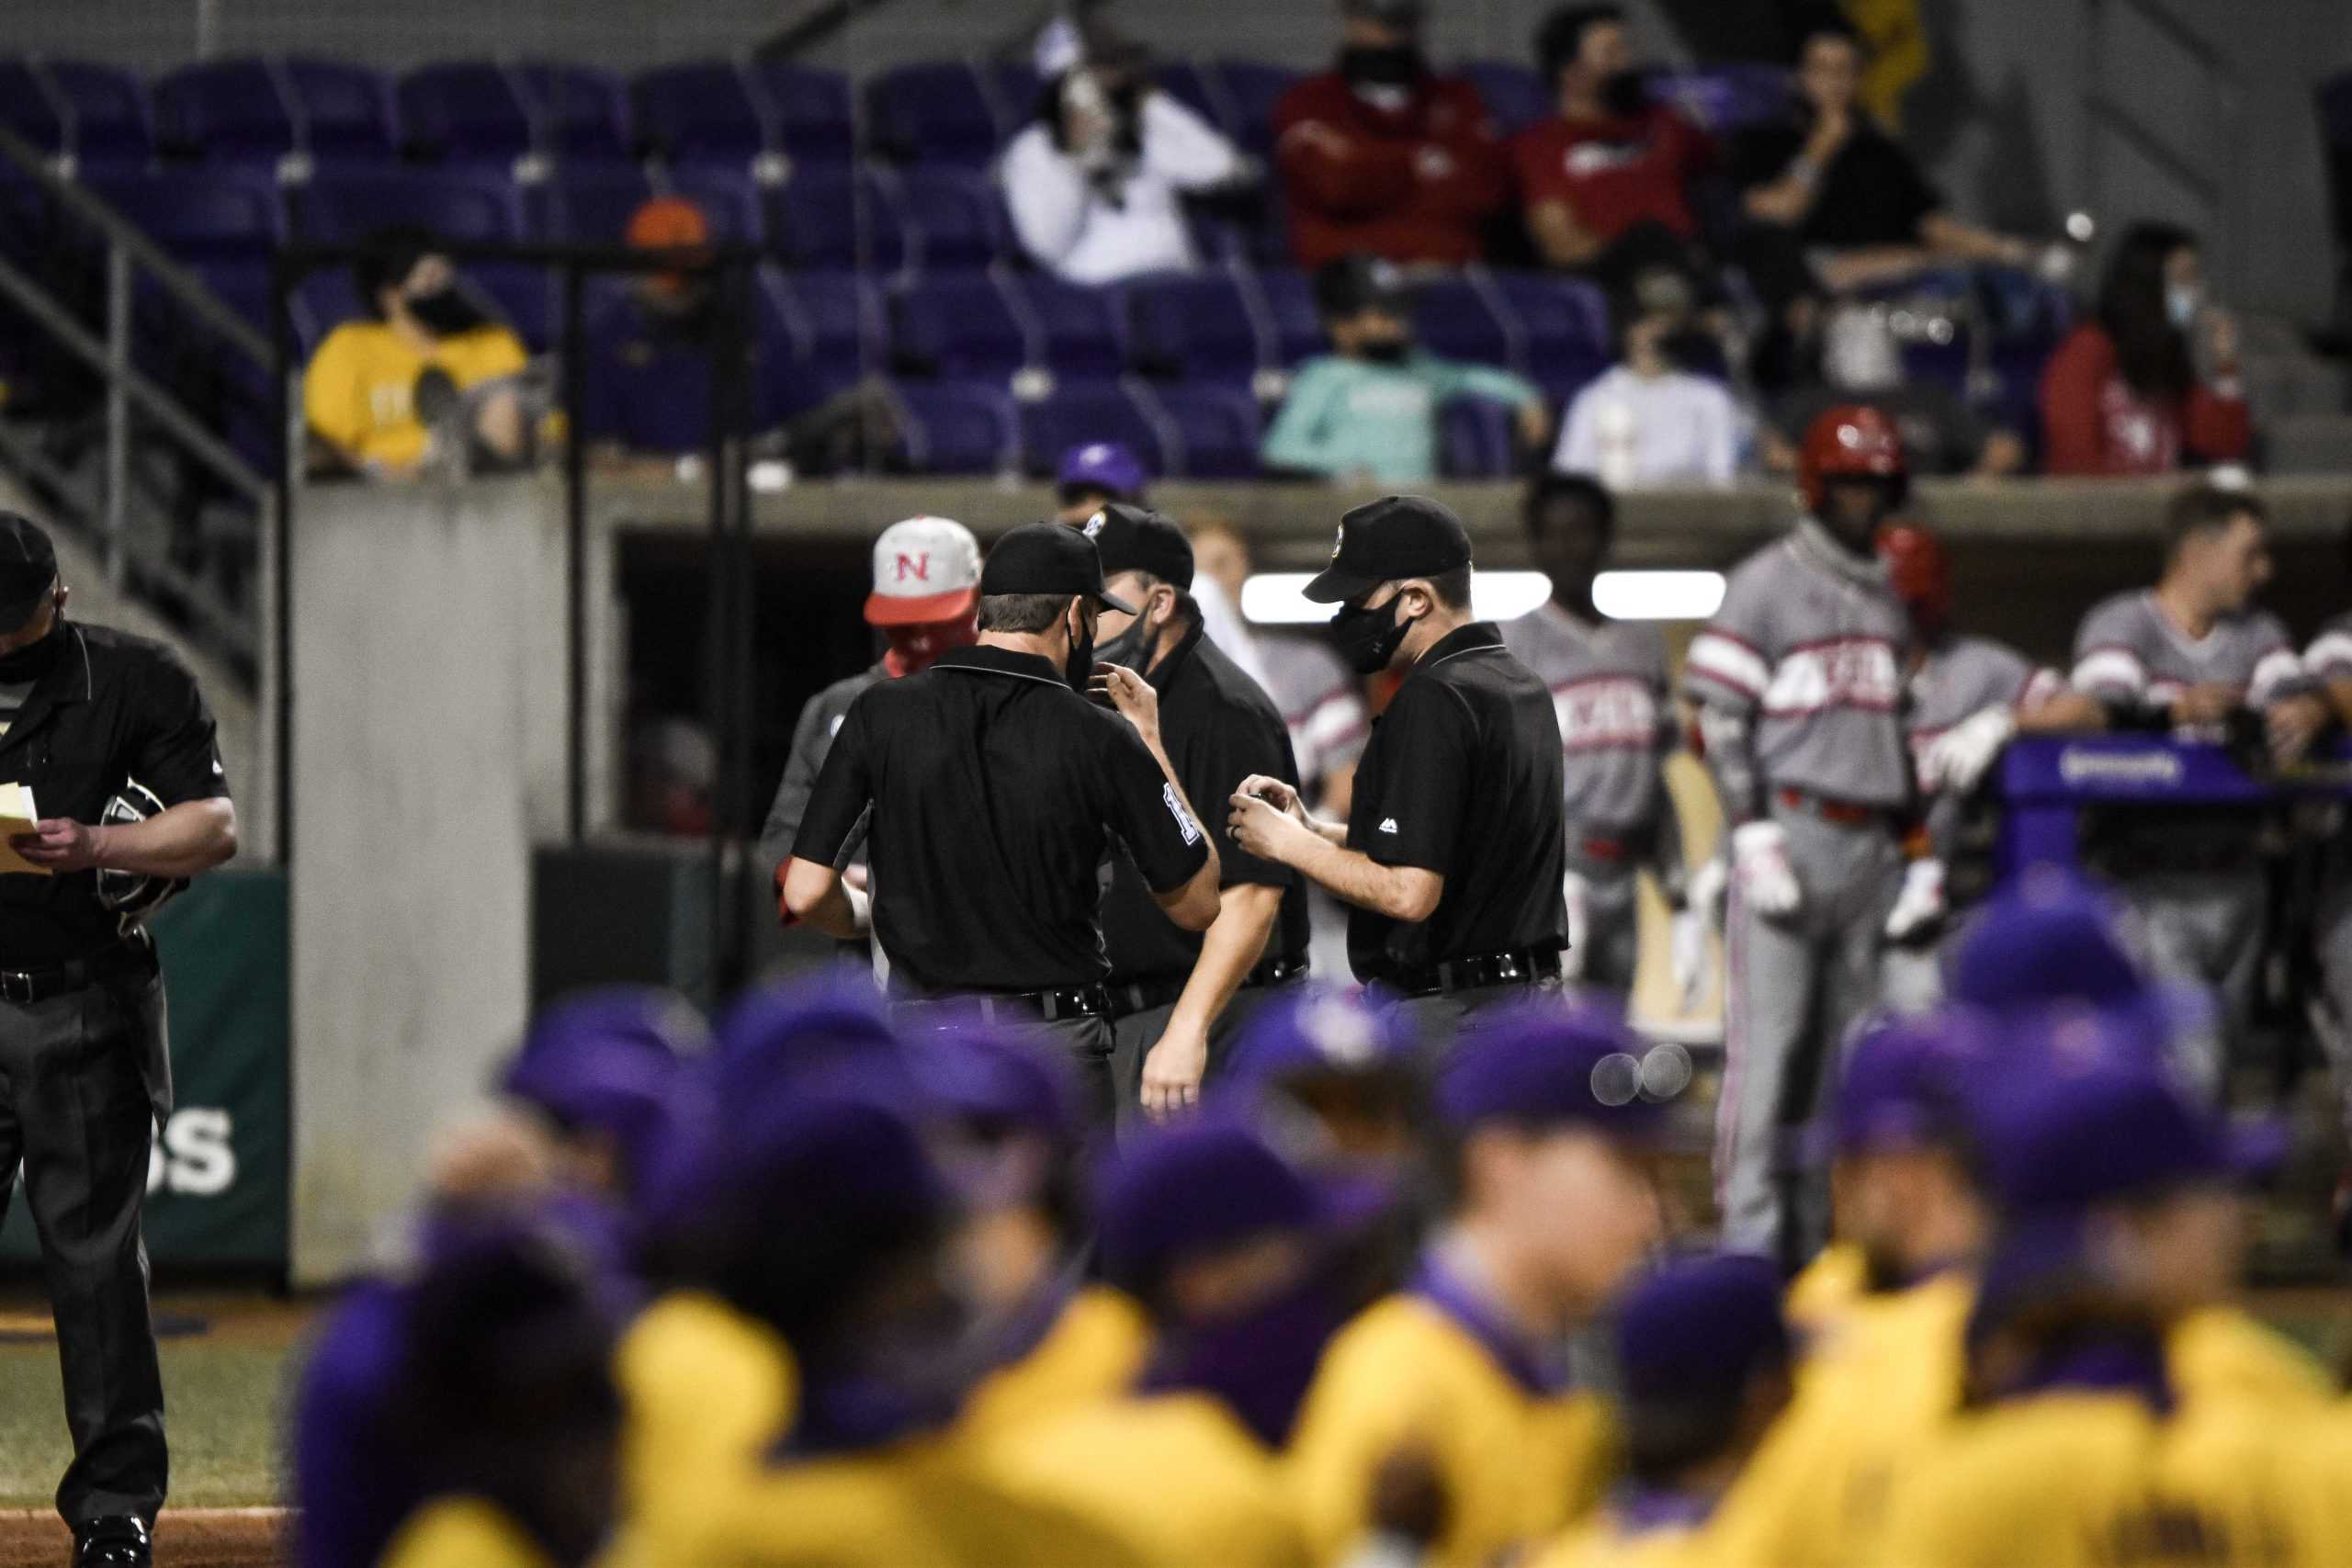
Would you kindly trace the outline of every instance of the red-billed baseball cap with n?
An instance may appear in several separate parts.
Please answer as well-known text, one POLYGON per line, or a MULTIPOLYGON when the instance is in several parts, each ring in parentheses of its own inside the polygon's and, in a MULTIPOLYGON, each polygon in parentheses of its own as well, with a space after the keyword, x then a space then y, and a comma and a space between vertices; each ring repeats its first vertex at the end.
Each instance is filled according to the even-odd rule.
POLYGON ((962 525, 948 519, 925 515, 904 520, 885 530, 876 543, 873 559, 873 589, 865 605, 864 617, 871 625, 885 626, 956 621, 972 613, 977 604, 981 570, 980 551, 976 537, 962 525))

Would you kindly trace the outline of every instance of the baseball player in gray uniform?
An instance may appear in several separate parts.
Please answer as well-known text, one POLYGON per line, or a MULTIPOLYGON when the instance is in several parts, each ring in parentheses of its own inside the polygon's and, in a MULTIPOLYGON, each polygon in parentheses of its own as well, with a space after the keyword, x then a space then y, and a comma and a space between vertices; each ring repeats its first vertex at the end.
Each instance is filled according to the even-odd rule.
MULTIPOLYGON (((789 858, 813 786, 833 738, 856 698, 879 681, 925 670, 942 652, 976 642, 980 554, 976 538, 958 522, 922 515, 893 525, 877 538, 873 553, 873 587, 864 609, 865 620, 883 633, 887 649, 874 665, 830 684, 807 702, 797 722, 786 764, 760 836, 757 852, 777 876, 789 858)), ((852 839, 853 855, 863 842, 862 831, 852 839)))
POLYGON ((1532 559, 1553 585, 1549 601, 1500 627, 1506 648, 1548 686, 1562 735, 1567 869, 1564 887, 1571 945, 1562 958, 1566 977, 1580 986, 1624 994, 1634 984, 1638 958, 1638 872, 1649 867, 1675 914, 1674 976, 1687 1001, 1701 982, 1704 951, 1702 920, 1688 905, 1681 829, 1661 767, 1678 735, 1664 637, 1655 624, 1610 622, 1593 605, 1592 588, 1614 542, 1615 507, 1609 491, 1587 475, 1545 474, 1531 484, 1522 507, 1532 559))
POLYGON ((1790 534, 1735 569, 1721 609, 1691 643, 1684 673, 1684 694, 1698 706, 1699 738, 1731 831, 1731 886, 1726 919, 1726 1068, 1719 1108, 1715 1173, 1726 1246, 1772 1253, 1792 1271, 1822 1245, 1827 1231, 1826 1167, 1804 1126, 1820 1116, 1847 1032, 1878 1000, 1883 931, 1905 872, 1899 830, 1911 801, 1911 777, 1901 720, 1899 657, 1910 632, 1874 543, 1881 524, 1901 502, 1908 478, 1898 435, 1876 411, 1848 405, 1820 415, 1801 449, 1799 481, 1810 511, 1790 534))
POLYGON ((1951 629, 1952 592, 1950 559, 1933 533, 1913 525, 1883 528, 1878 547, 1910 622, 1912 641, 1905 655, 1905 719, 1921 819, 1916 823, 1905 883, 1886 926, 1885 1001, 1898 1012, 1925 1012, 1943 1001, 1942 957, 1958 948, 1969 911, 1990 891, 1993 804, 1975 791, 2012 735, 2077 727, 2096 705, 2070 691, 2061 671, 2034 664, 2007 645, 1951 629))
MULTIPOLYGON (((2334 1069, 2346 1134, 2352 1134, 2352 848, 2346 848, 2343 827, 2346 808, 2339 801, 2330 818, 2336 831, 2323 852, 2328 858, 2312 931, 2322 987, 2331 1018, 2319 1032, 2334 1069)), ((2338 725, 2352 729, 2352 612, 2331 620, 2302 655, 2305 676, 2322 690, 2338 725)), ((2352 1251, 2352 1170, 2348 1168, 2335 1198, 2339 1244, 2352 1251)))
MULTIPOLYGON (((2237 715, 2257 716, 2275 761, 2298 758, 2332 717, 2278 619, 2251 605, 2271 571, 2263 506, 2251 493, 2199 484, 2177 494, 2167 510, 2165 566, 2155 588, 2116 595, 2092 609, 2077 630, 2072 683, 2099 705, 2098 728, 2225 740, 2237 715)), ((2159 976, 2210 986, 2219 995, 2223 1041, 2235 1037, 2245 1022, 2264 931, 2267 888, 2255 842, 2265 815, 2259 808, 2182 807, 2115 811, 2086 825, 2086 861, 2115 881, 2132 909, 2143 959, 2159 976)), ((2226 1047, 2199 1034, 2205 1048, 2183 1050, 2177 1066, 2203 1093, 2220 1096, 2226 1047)))

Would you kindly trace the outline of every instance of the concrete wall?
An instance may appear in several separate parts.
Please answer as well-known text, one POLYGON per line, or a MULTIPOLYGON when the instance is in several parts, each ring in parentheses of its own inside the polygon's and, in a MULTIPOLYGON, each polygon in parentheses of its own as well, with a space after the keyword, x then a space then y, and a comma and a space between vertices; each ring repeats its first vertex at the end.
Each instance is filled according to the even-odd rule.
POLYGON ((559 491, 534 479, 467 487, 314 489, 300 496, 300 543, 294 556, 292 940, 294 1276, 311 1282, 350 1273, 413 1195, 431 1139, 478 1101, 489 1071, 517 1040, 528 1009, 529 846, 560 824, 564 552, 559 491))

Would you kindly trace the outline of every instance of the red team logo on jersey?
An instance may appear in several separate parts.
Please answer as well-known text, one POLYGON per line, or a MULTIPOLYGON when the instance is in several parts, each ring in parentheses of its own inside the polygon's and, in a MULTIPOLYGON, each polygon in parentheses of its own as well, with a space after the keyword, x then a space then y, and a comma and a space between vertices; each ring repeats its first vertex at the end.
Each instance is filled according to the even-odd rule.
POLYGON ((1892 644, 1881 637, 1859 636, 1827 639, 1790 649, 1774 667, 1762 702, 1767 714, 1787 716, 1839 707, 1891 713, 1899 697, 1900 676, 1892 644))
POLYGON ((1565 750, 1628 746, 1645 749, 1656 744, 1658 731, 1657 710, 1650 687, 1641 680, 1621 677, 1602 677, 1571 682, 1554 689, 1554 701, 1565 750))

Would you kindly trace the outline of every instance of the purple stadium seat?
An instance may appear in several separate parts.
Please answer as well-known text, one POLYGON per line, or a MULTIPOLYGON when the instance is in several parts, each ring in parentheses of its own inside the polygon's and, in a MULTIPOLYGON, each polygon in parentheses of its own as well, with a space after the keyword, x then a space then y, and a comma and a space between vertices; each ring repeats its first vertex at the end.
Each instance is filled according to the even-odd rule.
POLYGON ((1197 62, 1180 61, 1160 62, 1153 69, 1153 80, 1159 87, 1212 125, 1222 126, 1226 117, 1219 100, 1219 90, 1211 79, 1212 67, 1197 62))
POLYGON ((532 114, 507 69, 492 62, 453 62, 419 67, 401 78, 396 97, 409 147, 427 158, 507 163, 534 150, 532 114))
POLYGON ((281 62, 281 78, 292 98, 297 117, 298 138, 303 149, 321 161, 377 162, 393 157, 400 144, 394 116, 392 89, 388 80, 376 71, 350 63, 297 57, 281 62))
POLYGON ((614 166, 561 175, 553 186, 549 231, 554 238, 576 243, 611 244, 623 243, 630 218, 658 191, 691 198, 705 213, 716 240, 757 243, 765 242, 760 191, 747 175, 715 167, 693 167, 672 170, 658 183, 638 167, 614 166))
POLYGON ((1032 66, 1025 63, 1000 62, 980 67, 981 85, 996 124, 999 144, 1034 118, 1045 85, 1032 66))
POLYGON ((416 224, 454 241, 504 242, 515 240, 521 231, 519 206, 513 186, 493 177, 452 171, 388 170, 321 175, 307 189, 299 207, 299 225, 308 239, 331 243, 358 241, 375 230, 390 225, 416 224))
POLYGON ((548 267, 513 263, 477 263, 461 265, 462 276, 495 307, 496 312, 533 353, 541 353, 557 346, 561 333, 560 288, 558 276, 548 267))
POLYGON ((64 120, 57 107, 51 104, 33 66, 19 60, 0 61, 0 125, 42 152, 53 154, 66 151, 67 136, 64 120))
POLYGON ((875 271, 894 271, 906 263, 910 244, 902 214, 888 184, 875 170, 813 167, 797 170, 777 193, 772 245, 778 254, 798 267, 860 267, 875 271))
POLYGON ((232 257, 214 260, 194 259, 189 264, 190 271, 239 316, 266 333, 269 331, 272 299, 271 265, 266 260, 254 257, 232 257))
POLYGON ((1512 358, 1510 329, 1486 293, 1472 280, 1459 276, 1423 282, 1413 288, 1413 316, 1417 337, 1423 347, 1446 357, 1478 364, 1502 366, 1512 358))
POLYGON ((1495 61, 1470 62, 1460 67, 1460 73, 1473 82, 1499 129, 1508 135, 1551 117, 1555 111, 1555 96, 1536 71, 1517 62, 1495 61))
POLYGON ((1220 272, 1141 280, 1128 287, 1130 338, 1135 362, 1145 371, 1183 380, 1247 385, 1265 357, 1256 321, 1256 310, 1236 277, 1220 272))
POLYGON ((94 176, 86 182, 90 193, 112 207, 175 257, 190 261, 266 257, 278 244, 286 227, 282 198, 273 179, 247 171, 201 169, 158 174, 126 174, 94 176))
POLYGON ((306 357, 334 327, 345 321, 360 319, 368 313, 361 306, 348 267, 330 267, 312 272, 295 288, 288 306, 300 352, 306 357))
POLYGON ((192 64, 169 72, 155 82, 153 96, 160 139, 167 148, 217 162, 268 162, 295 150, 298 141, 294 111, 277 73, 262 60, 246 58, 192 64))
POLYGON ((781 149, 797 163, 848 164, 855 152, 854 103, 848 78, 838 72, 779 63, 751 66, 752 82, 770 113, 781 149))
POLYGON ((1781 67, 1757 64, 1725 64, 1652 77, 1653 94, 1674 105, 1701 128, 1720 136, 1782 121, 1793 108, 1789 72, 1781 67))
POLYGON ((1540 384, 1555 400, 1564 400, 1605 368, 1611 358, 1607 304, 1599 288, 1588 282, 1536 273, 1498 273, 1491 281, 1519 326, 1521 355, 1514 367, 1540 384))
POLYGON ((999 123, 988 92, 976 70, 962 62, 941 62, 901 66, 875 77, 867 86, 872 141, 876 148, 906 162, 938 162, 973 167, 984 166, 994 155, 1001 139, 999 123))
POLYGON ((628 158, 633 147, 625 93, 617 77, 589 67, 563 63, 534 62, 514 66, 513 73, 538 126, 537 138, 540 150, 561 159, 582 162, 614 161, 628 158))
POLYGON ((1062 454, 1073 446, 1097 442, 1124 442, 1135 451, 1150 475, 1161 477, 1170 471, 1163 425, 1126 388, 1117 383, 1091 382, 1060 388, 1040 401, 1022 405, 1021 417, 1025 466, 1032 474, 1051 475, 1062 454))
POLYGON ((1270 125, 1272 110, 1281 98, 1303 78, 1300 72, 1256 62, 1224 60, 1216 62, 1215 79, 1222 88, 1229 110, 1226 129, 1245 149, 1262 156, 1272 150, 1272 134, 1270 125))
POLYGON ((782 405, 792 411, 819 402, 880 367, 884 356, 882 314, 872 282, 854 272, 798 272, 783 277, 771 273, 763 277, 791 331, 797 350, 793 373, 797 383, 782 405))
POLYGON ((1476 479, 1510 478, 1515 467, 1514 412, 1505 405, 1487 399, 1464 396, 1451 400, 1440 409, 1440 470, 1446 478, 1476 479))
POLYGON ((64 105, 74 155, 85 171, 102 166, 134 166, 145 164, 155 150, 147 91, 136 74, 117 67, 85 61, 43 61, 39 73, 52 95, 64 105))
MULTIPOLYGON (((591 319, 582 422, 587 440, 616 440, 634 450, 661 453, 697 452, 707 446, 711 433, 713 362, 701 349, 667 344, 647 322, 624 287, 606 279, 598 288, 598 306, 591 319)), ((749 433, 771 428, 779 417, 781 395, 790 385, 797 347, 776 300, 763 288, 752 291, 747 415, 749 433)))
POLYGON ((918 473, 979 474, 1012 471, 1020 460, 1020 426, 1015 404, 1002 387, 981 382, 900 382, 892 389, 905 423, 892 464, 918 473))
POLYGON ((929 269, 982 267, 1004 258, 1007 249, 1006 224, 996 188, 981 175, 963 168, 940 165, 914 165, 898 175, 898 197, 920 265, 929 269))
POLYGON ((950 274, 911 278, 896 292, 893 301, 895 355, 906 367, 942 378, 987 378, 1001 384, 1030 361, 1030 338, 999 279, 988 274, 950 274))
POLYGON ((1177 446, 1170 454, 1170 471, 1193 479, 1240 479, 1258 475, 1261 421, 1259 403, 1247 391, 1228 386, 1182 383, 1170 386, 1131 389, 1138 399, 1154 404, 1172 434, 1177 446))
POLYGON ((1261 273, 1257 279, 1272 331, 1276 363, 1292 367, 1307 358, 1329 352, 1330 344, 1317 310, 1311 283, 1304 274, 1292 268, 1261 273))
POLYGON ((726 163, 741 166, 773 146, 763 107, 755 100, 744 68, 729 61, 705 61, 660 66, 639 73, 633 86, 639 132, 650 148, 674 162, 726 163))
POLYGON ((1120 298, 1114 289, 1071 284, 1040 275, 1006 278, 1017 309, 1035 331, 1036 362, 1065 378, 1116 378, 1126 366, 1120 298))

